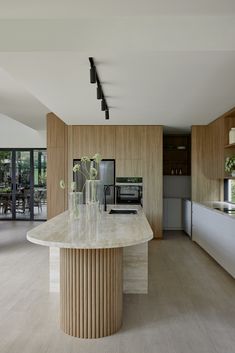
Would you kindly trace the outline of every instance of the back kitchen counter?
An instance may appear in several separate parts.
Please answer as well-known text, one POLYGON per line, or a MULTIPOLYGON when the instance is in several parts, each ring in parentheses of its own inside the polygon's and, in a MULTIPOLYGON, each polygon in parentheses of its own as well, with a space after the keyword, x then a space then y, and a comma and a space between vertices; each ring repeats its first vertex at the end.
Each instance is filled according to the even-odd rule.
POLYGON ((204 249, 226 270, 235 278, 235 213, 229 213, 222 211, 235 208, 233 205, 225 202, 208 202, 200 203, 192 202, 192 218, 193 222, 192 233, 193 234, 192 239, 200 245, 204 249))

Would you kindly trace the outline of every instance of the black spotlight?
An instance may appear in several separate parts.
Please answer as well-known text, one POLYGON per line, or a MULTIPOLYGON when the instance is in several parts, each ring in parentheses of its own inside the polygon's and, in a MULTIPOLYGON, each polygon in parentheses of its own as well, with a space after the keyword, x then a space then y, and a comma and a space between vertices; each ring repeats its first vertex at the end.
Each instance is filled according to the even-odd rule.
POLYGON ((90 71, 90 83, 96 83, 96 70, 95 66, 91 66, 90 71))
POLYGON ((105 110, 105 119, 108 120, 109 120, 109 110, 105 110))
POLYGON ((107 109, 106 103, 104 99, 102 99, 101 102, 101 110, 104 111, 107 109))
POLYGON ((98 84, 97 89, 97 98, 98 100, 102 99, 103 94, 102 93, 102 89, 100 85, 101 84, 98 84))

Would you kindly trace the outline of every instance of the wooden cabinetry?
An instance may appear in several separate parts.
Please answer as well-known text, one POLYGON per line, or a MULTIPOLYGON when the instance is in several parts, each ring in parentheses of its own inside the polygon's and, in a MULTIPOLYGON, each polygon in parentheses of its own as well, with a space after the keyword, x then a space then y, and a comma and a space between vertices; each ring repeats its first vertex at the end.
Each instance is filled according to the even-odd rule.
POLYGON ((229 174, 225 172, 225 158, 235 155, 235 146, 229 144, 229 132, 232 127, 235 127, 235 112, 232 111, 227 113, 223 116, 217 119, 211 123, 207 126, 207 138, 205 142, 207 144, 208 154, 208 161, 207 166, 205 170, 206 175, 210 178, 221 179, 228 178, 229 174))
POLYGON ((99 152, 103 158, 111 159, 116 159, 116 176, 130 176, 143 177, 144 198, 143 203, 144 209, 153 231, 156 238, 162 238, 162 202, 163 174, 162 165, 163 147, 163 130, 162 126, 95 126, 74 125, 76 126, 68 126, 68 186, 72 180, 72 171, 73 159, 77 159, 84 155, 92 156, 94 153, 99 152))
POLYGON ((82 125, 78 126, 72 126, 72 129, 73 153, 74 158, 79 158, 85 155, 92 156, 96 153, 100 153, 102 156, 102 158, 115 158, 115 126, 91 125, 93 126, 87 125, 89 126, 82 125))
POLYGON ((193 126, 192 129, 192 199, 197 202, 219 200, 223 201, 224 198, 223 193, 223 182, 225 178, 232 178, 225 171, 225 159, 229 156, 235 155, 235 148, 232 146, 228 146, 229 142, 229 130, 233 127, 235 127, 235 108, 214 121, 208 125, 200 126, 193 126))
POLYGON ((141 159, 142 139, 142 133, 143 127, 141 126, 116 126, 116 158, 119 159, 131 160, 136 159, 141 159))
POLYGON ((47 218, 49 219, 55 216, 64 211, 67 207, 67 192, 66 192, 60 188, 60 180, 63 179, 67 184, 67 125, 55 115, 51 113, 47 117, 47 218))
POLYGON ((191 135, 164 135, 163 140, 164 149, 163 150, 163 171, 164 175, 191 175, 191 135))

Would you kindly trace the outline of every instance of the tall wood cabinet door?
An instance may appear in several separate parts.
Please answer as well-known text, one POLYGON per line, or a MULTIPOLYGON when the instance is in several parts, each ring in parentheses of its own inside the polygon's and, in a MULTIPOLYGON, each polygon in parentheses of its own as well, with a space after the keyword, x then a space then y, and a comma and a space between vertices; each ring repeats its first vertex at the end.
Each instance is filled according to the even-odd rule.
POLYGON ((142 177, 142 160, 136 159, 126 159, 120 160, 122 159, 117 159, 116 162, 116 176, 119 177, 142 177))
POLYGON ((73 126, 72 140, 73 140, 72 146, 73 152, 73 158, 79 158, 82 156, 87 155, 90 157, 97 153, 101 154, 102 158, 107 159, 111 159, 115 158, 115 126, 87 126, 73 126))
POLYGON ((142 145, 143 143, 142 154, 143 180, 143 204, 145 213, 154 233, 154 237, 158 238, 162 238, 162 225, 163 203, 163 196, 162 192, 163 184, 163 130, 162 126, 145 126, 143 130, 144 130, 142 137, 143 138, 142 145))
POLYGON ((142 137, 142 133, 143 127, 141 126, 116 126, 116 159, 141 159, 142 137))

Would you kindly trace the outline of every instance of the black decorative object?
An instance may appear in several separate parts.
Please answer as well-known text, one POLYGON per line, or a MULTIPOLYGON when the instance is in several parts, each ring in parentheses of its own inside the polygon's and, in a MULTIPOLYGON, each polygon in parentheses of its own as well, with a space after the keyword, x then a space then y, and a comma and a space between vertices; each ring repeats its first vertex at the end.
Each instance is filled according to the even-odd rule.
POLYGON ((105 119, 108 120, 109 120, 109 110, 106 110, 105 113, 105 119))
POLYGON ((93 83, 97 83, 97 99, 100 100, 101 100, 101 110, 104 111, 105 111, 105 119, 108 120, 109 118, 109 110, 104 94, 101 83, 100 82, 96 67, 94 61, 95 60, 91 57, 89 57, 90 67, 90 83, 95 84, 93 83))
POLYGON ((98 100, 102 99, 103 93, 102 94, 102 89, 100 84, 98 84, 97 87, 97 98, 98 100))

